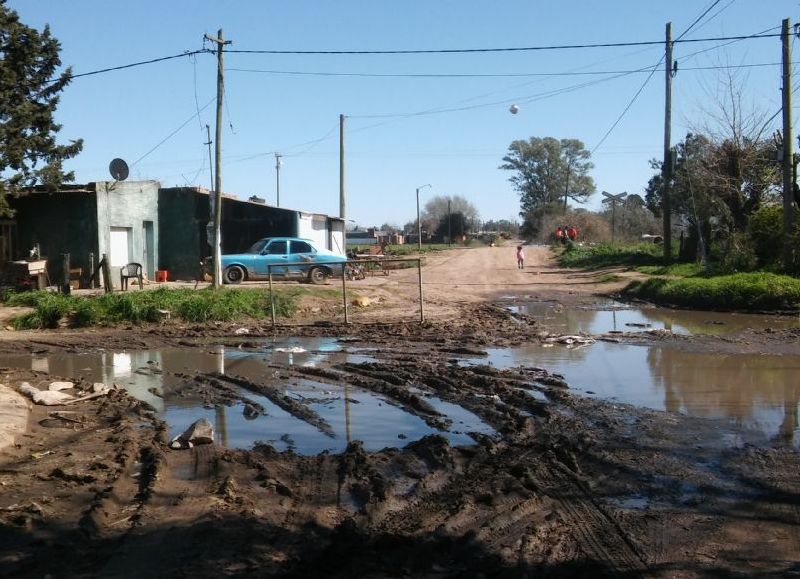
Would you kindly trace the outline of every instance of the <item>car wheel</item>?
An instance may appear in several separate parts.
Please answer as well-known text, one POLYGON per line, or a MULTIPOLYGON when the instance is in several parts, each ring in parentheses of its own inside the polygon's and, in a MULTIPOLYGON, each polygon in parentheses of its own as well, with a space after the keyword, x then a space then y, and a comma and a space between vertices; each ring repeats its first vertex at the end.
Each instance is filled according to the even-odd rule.
POLYGON ((309 272, 308 277, 309 281, 313 284, 320 284, 324 283, 327 277, 327 273, 320 267, 313 267, 309 272))
POLYGON ((223 277, 223 282, 231 284, 238 284, 245 280, 245 273, 243 269, 239 266, 231 266, 225 269, 223 277))

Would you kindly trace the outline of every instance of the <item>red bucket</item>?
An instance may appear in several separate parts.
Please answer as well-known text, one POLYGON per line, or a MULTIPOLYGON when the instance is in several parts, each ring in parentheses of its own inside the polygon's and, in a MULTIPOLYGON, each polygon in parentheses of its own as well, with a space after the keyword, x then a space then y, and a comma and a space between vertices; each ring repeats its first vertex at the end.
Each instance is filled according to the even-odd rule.
POLYGON ((158 270, 155 272, 156 282, 167 282, 168 280, 168 271, 166 270, 158 270))

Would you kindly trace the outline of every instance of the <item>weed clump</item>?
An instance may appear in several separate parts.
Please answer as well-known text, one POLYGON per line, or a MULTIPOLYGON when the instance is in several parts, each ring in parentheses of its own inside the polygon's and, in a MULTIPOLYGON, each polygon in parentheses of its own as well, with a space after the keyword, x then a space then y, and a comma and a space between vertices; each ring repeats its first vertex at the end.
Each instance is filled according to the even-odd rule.
POLYGON ((704 278, 699 277, 674 279, 654 278, 641 282, 634 282, 624 290, 624 295, 648 300, 662 304, 701 309, 748 310, 800 310, 800 280, 789 276, 762 272, 755 272, 704 278))
MULTIPOLYGON (((7 293, 0 298, 6 305, 31 307, 35 310, 12 319, 12 326, 16 329, 31 329, 56 328, 64 321, 75 327, 86 327, 96 325, 110 325, 127 322, 137 324, 159 321, 163 311, 169 311, 176 317, 186 322, 199 323, 214 321, 233 321, 246 318, 263 319, 271 314, 269 293, 262 289, 224 289, 220 291, 209 289, 200 290, 159 288, 151 291, 106 294, 98 296, 78 297, 40 291, 35 292, 7 293)), ((274 292, 275 316, 288 317, 295 313, 298 294, 293 292, 274 292)))

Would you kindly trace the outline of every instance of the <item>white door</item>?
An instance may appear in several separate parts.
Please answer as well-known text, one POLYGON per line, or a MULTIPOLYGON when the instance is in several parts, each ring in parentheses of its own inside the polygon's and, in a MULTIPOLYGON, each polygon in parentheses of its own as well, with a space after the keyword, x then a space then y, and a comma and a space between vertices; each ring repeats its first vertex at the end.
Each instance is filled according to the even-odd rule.
POLYGON ((110 267, 121 267, 132 261, 130 252, 131 246, 131 228, 126 228, 112 227, 110 231, 110 267))

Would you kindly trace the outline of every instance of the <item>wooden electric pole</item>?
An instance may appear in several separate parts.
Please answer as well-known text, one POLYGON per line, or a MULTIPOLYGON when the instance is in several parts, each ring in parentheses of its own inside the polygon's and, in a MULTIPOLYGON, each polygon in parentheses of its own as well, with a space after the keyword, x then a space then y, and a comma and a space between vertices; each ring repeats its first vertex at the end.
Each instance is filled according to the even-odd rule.
POLYGON ((217 44, 217 58, 218 62, 217 79, 217 91, 215 157, 214 210, 213 257, 213 287, 216 289, 221 287, 222 282, 221 259, 221 220, 222 198, 221 171, 221 148, 222 114, 224 87, 223 46, 232 42, 223 40, 223 30, 219 28, 217 37, 212 37, 206 34, 205 38, 217 44))
POLYGON ((793 154, 792 149, 792 97, 790 25, 790 19, 784 19, 782 23, 782 63, 783 67, 782 82, 783 143, 783 157, 782 161, 783 185, 784 228, 783 259, 784 267, 789 267, 792 262, 792 249, 791 238, 793 223, 793 203, 794 191, 792 175, 793 154))
POLYGON ((347 248, 346 241, 347 234, 346 227, 346 203, 345 180, 345 138, 344 134, 345 126, 345 116, 340 113, 339 120, 340 131, 339 140, 340 153, 339 166, 340 171, 339 178, 340 210, 340 217, 343 223, 343 245, 345 253, 347 248))
POLYGON ((672 54, 671 23, 666 23, 665 69, 665 118, 664 141, 664 158, 662 168, 663 189, 662 194, 663 236, 664 262, 669 263, 672 257, 671 244, 671 202, 670 204, 672 171, 671 138, 671 123, 672 77, 673 71, 672 54))

